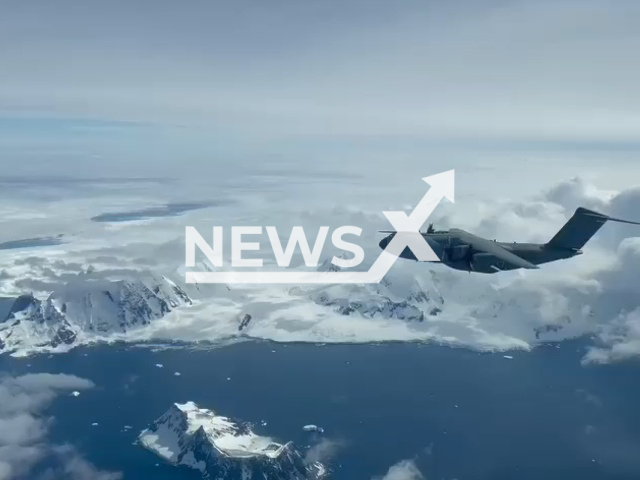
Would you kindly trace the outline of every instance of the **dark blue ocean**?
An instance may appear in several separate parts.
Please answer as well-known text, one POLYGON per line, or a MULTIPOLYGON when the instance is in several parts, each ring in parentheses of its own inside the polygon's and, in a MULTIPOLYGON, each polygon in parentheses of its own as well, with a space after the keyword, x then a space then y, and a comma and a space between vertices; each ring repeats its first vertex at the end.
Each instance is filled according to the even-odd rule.
POLYGON ((191 400, 218 413, 256 423, 256 432, 305 446, 311 441, 301 426, 311 423, 324 427, 326 437, 340 444, 329 464, 333 479, 366 480, 385 473, 396 462, 412 457, 427 479, 549 479, 640 479, 640 364, 636 362, 599 366, 582 366, 583 342, 573 341, 539 348, 530 353, 516 352, 510 360, 499 354, 478 353, 463 349, 417 344, 349 345, 328 346, 245 343, 214 349, 156 349, 115 345, 78 348, 67 354, 43 355, 22 359, 0 356, 0 370, 16 375, 31 372, 68 373, 91 379, 97 386, 76 397, 61 395, 47 412, 55 417, 50 440, 74 445, 99 468, 122 471, 125 479, 197 479, 193 472, 163 464, 155 455, 132 444, 139 432, 169 408, 171 403, 191 400))

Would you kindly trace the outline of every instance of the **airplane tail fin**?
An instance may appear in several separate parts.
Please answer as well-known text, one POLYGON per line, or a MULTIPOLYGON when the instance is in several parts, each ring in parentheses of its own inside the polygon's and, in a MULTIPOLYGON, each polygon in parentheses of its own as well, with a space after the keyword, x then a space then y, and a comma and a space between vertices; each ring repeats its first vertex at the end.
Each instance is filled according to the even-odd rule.
POLYGON ((624 223, 640 225, 640 222, 636 222, 614 218, 608 216, 579 206, 567 222, 547 244, 547 246, 577 250, 581 249, 587 242, 602 226, 607 221, 612 221, 624 223))

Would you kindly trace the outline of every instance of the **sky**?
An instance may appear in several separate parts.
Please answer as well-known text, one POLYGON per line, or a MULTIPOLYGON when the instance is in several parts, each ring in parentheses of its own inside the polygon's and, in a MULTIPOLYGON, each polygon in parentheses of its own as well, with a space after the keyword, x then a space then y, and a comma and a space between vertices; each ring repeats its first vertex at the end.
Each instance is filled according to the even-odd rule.
POLYGON ((640 47, 640 3, 630 0, 511 0, 475 2, 329 0, 321 2, 192 1, 128 2, 26 0, 3 2, 0 10, 0 164, 13 173, 91 174, 144 176, 151 170, 162 175, 187 175, 176 163, 189 165, 191 171, 213 166, 278 164, 308 167, 321 162, 353 171, 362 170, 365 163, 378 165, 390 158, 411 165, 430 157, 458 165, 490 163, 477 152, 506 157, 497 163, 518 163, 522 157, 556 159, 559 153, 574 159, 573 166, 588 162, 594 151, 614 161, 627 162, 640 149, 640 98, 636 93, 640 69, 633 55, 640 47))
MULTIPOLYGON (((319 2, 286 0, 260 1, 127 2, 25 0, 2 2, 0 15, 0 292, 10 297, 31 290, 44 300, 57 285, 94 265, 110 276, 149 267, 175 274, 184 266, 184 226, 276 225, 281 232, 297 224, 316 229, 321 225, 360 225, 370 253, 378 253, 376 230, 390 228, 382 210, 411 210, 427 190, 421 177, 456 169, 456 203, 438 207, 433 220, 445 227, 457 226, 498 240, 547 241, 580 205, 637 221, 640 202, 640 98, 637 94, 640 66, 635 58, 640 48, 640 3, 635 1, 573 0, 434 1, 330 0, 319 2)), ((639 250, 631 232, 608 225, 588 247, 582 261, 564 262, 521 277, 519 272, 498 278, 446 276, 453 304, 476 310, 463 320, 455 309, 448 320, 409 337, 432 335, 475 347, 509 348, 536 344, 535 329, 580 311, 587 291, 604 313, 597 325, 587 319, 565 335, 597 333, 609 349, 595 354, 594 361, 640 353, 636 294, 628 291, 639 250), (507 295, 523 308, 515 312, 507 308, 495 322, 491 308, 507 295), (527 320, 514 326, 511 318, 517 314, 527 320), (614 335, 621 329, 629 334, 621 340, 614 335)), ((378 340, 390 334, 386 322, 376 331, 367 318, 337 333, 378 340)), ((258 307, 283 294, 285 309, 271 315, 300 316, 288 292, 254 292, 258 307)), ((307 319, 310 330, 332 333, 337 326, 320 317, 307 319)), ((219 303, 183 315, 211 319, 219 303)), ((236 329, 234 316, 218 330, 211 328, 213 339, 236 329)), ((429 277, 427 270, 408 268, 399 272, 409 279, 429 277)), ((275 330, 261 333, 264 338, 291 338, 292 330, 275 330)), ((184 338, 202 335, 196 328, 184 338)))

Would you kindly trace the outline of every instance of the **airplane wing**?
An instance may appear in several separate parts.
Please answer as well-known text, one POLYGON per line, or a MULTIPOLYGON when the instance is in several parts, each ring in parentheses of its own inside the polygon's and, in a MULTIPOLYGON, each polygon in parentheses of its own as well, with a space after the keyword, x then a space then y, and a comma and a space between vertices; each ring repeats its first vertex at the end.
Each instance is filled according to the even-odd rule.
POLYGON ((514 267, 530 269, 538 269, 538 266, 518 256, 501 246, 497 243, 475 235, 460 229, 451 229, 449 233, 454 234, 457 238, 466 243, 473 246, 473 248, 490 254, 509 264, 513 265, 514 267))

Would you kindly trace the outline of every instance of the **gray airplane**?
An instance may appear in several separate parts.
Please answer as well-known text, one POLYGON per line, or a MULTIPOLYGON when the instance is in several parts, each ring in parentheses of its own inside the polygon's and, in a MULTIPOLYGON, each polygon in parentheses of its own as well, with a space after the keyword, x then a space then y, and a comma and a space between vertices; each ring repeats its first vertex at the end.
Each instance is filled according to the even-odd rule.
MULTIPOLYGON (((500 242, 483 238, 460 229, 452 229, 444 231, 434 230, 432 223, 426 232, 420 232, 442 262, 451 268, 470 272, 491 273, 522 268, 529 269, 538 269, 537 265, 563 259, 570 258, 583 253, 581 249, 606 221, 611 221, 639 225, 640 223, 611 217, 580 207, 550 241, 544 244, 511 242, 500 242)), ((378 244, 382 249, 386 247, 397 232, 381 231, 381 233, 390 233, 378 244)), ((412 251, 407 246, 399 257, 417 261, 412 251)))

